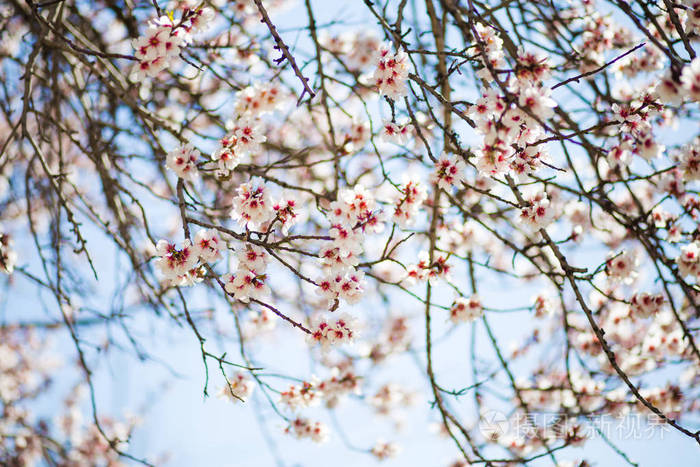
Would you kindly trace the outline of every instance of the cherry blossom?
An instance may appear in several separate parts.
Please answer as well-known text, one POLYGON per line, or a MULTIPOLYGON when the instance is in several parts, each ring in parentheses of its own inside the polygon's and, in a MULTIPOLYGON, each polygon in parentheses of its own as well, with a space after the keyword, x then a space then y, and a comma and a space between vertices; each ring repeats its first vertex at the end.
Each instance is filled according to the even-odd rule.
POLYGON ((260 227, 273 218, 274 214, 273 204, 269 194, 263 182, 259 179, 254 179, 249 182, 241 185, 236 190, 237 194, 233 199, 233 208, 231 211, 231 217, 239 222, 240 225, 253 230, 260 227))
POLYGON ((634 314, 642 318, 647 318, 656 315, 661 309, 665 301, 663 295, 659 294, 650 294, 646 292, 634 294, 631 299, 631 309, 634 314))
POLYGON ((387 459, 396 457, 400 451, 399 447, 394 443, 390 442, 386 442, 382 440, 378 440, 376 444, 372 447, 371 452, 377 459, 381 461, 387 459))
POLYGON ((198 261, 199 257, 195 247, 193 247, 190 241, 186 239, 183 243, 181 248, 177 248, 176 244, 170 243, 166 240, 159 240, 156 246, 156 251, 159 257, 155 262, 155 265, 161 273, 166 281, 182 282, 185 276, 194 268, 198 261))
POLYGON ((374 84, 377 86, 379 93, 387 96, 395 100, 397 100, 406 95, 407 89, 406 81, 408 77, 408 57, 404 51, 400 50, 392 53, 390 44, 382 44, 377 54, 377 67, 374 74, 374 84))
POLYGON ((356 322, 349 314, 342 314, 338 316, 329 316, 328 318, 318 317, 314 319, 311 328, 312 333, 309 336, 309 342, 321 344, 322 348, 327 349, 332 345, 334 346, 352 342, 355 337, 356 322))
POLYGON ((6 274, 12 274, 17 261, 17 253, 12 247, 13 242, 11 236, 5 233, 0 233, 0 271, 6 274))
POLYGON ((435 171, 431 177, 431 182, 437 184, 439 188, 446 190, 450 190, 451 188, 459 185, 464 179, 464 175, 465 165, 463 161, 457 158, 451 157, 446 153, 442 153, 436 164, 435 171))
POLYGON ((414 224, 421 208, 424 202, 427 198, 427 187, 418 182, 407 180, 400 186, 398 194, 394 203, 393 216, 392 220, 398 225, 402 227, 407 227, 414 224))
POLYGON ((685 277, 689 276, 693 276, 697 277, 700 273, 700 246, 697 242, 693 242, 681 247, 681 253, 676 259, 680 274, 685 277))
POLYGON ((195 235, 193 243, 194 252, 199 257, 202 262, 213 262, 221 259, 221 252, 225 246, 217 231, 210 229, 204 229, 206 230, 201 230, 195 235))
POLYGON ((696 101, 700 101, 700 58, 695 58, 691 63, 684 68, 681 77, 682 86, 684 90, 690 98, 696 101))
POLYGON ((220 389, 218 393, 218 397, 227 399, 232 402, 246 402, 252 394, 255 388, 253 380, 251 379, 242 372, 239 372, 228 378, 228 384, 220 389))
POLYGON ((637 269, 639 261, 638 256, 633 252, 626 250, 624 250, 616 254, 611 253, 608 260, 606 262, 606 271, 611 280, 615 281, 619 281, 627 284, 632 283, 638 274, 637 269))
POLYGON ((327 441, 329 436, 327 427, 322 423, 318 421, 314 422, 306 418, 298 417, 292 421, 290 426, 285 429, 286 432, 294 435, 298 439, 307 438, 317 443, 323 443, 327 441))
POLYGON ((198 174, 196 163, 200 156, 200 152, 189 143, 180 146, 167 154, 166 161, 167 167, 177 174, 177 176, 183 179, 191 181, 197 178, 198 174))
POLYGON ((468 298, 462 297, 458 297, 451 306, 449 318, 452 323, 471 322, 483 315, 483 309, 480 301, 477 296, 472 296, 468 298))
POLYGON ((528 205, 521 209, 519 220, 526 226, 532 230, 535 231, 546 228, 553 220, 554 216, 554 210, 545 192, 537 193, 527 199, 528 205))
POLYGON ((293 385, 287 390, 280 393, 280 401, 289 407, 292 411, 296 411, 302 408, 312 407, 318 405, 324 397, 324 392, 318 389, 318 384, 313 382, 304 382, 299 386, 293 385))

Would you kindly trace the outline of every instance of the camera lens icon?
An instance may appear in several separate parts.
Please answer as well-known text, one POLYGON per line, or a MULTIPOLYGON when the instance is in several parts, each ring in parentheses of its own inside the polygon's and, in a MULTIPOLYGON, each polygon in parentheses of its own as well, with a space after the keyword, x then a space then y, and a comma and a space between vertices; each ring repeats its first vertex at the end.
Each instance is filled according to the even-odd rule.
POLYGON ((510 424, 505 414, 496 410, 490 410, 482 413, 479 423, 479 429, 482 435, 487 439, 492 440, 496 440, 508 432, 510 424))

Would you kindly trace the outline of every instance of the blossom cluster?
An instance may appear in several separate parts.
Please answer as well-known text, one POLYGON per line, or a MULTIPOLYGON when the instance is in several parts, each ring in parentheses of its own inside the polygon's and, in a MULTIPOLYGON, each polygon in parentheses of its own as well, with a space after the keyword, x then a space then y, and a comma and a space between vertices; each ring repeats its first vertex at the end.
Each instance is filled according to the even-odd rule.
POLYGON ((228 378, 227 384, 219 390, 218 397, 223 398, 235 403, 238 402, 246 402, 252 394, 255 388, 254 382, 243 372, 238 372, 228 378))
POLYGON ((336 308, 340 298, 350 304, 356 303, 362 297, 364 280, 364 272, 356 268, 359 262, 359 255, 363 252, 362 242, 366 233, 380 233, 384 227, 381 210, 377 206, 374 196, 361 185, 357 185, 352 189, 345 189, 340 191, 336 200, 330 204, 327 216, 331 223, 330 234, 331 241, 320 249, 319 256, 323 271, 323 275, 319 280, 316 292, 325 300, 331 309, 336 308))
POLYGON ((638 256, 632 251, 624 250, 617 254, 613 254, 611 253, 609 258, 606 262, 606 271, 611 280, 622 282, 626 284, 632 283, 637 275, 637 268, 639 261, 638 256))
POLYGON ((287 390, 280 393, 280 402, 284 404, 293 411, 303 408, 311 407, 319 404, 324 396, 323 392, 318 389, 318 384, 314 382, 308 382, 304 381, 300 386, 292 385, 287 390))
POLYGON ((460 183, 464 180, 465 163, 459 158, 454 159, 445 153, 443 153, 436 163, 436 167, 431 179, 432 183, 436 184, 440 189, 449 190, 453 187, 459 187, 460 183))
POLYGON ((225 248, 225 244, 216 231, 212 229, 207 229, 198 231, 193 241, 186 239, 180 248, 166 240, 160 240, 156 245, 156 253, 158 257, 155 262, 156 268, 161 272, 165 284, 172 286, 192 285, 202 280, 204 272, 203 266, 208 263, 218 261, 221 257, 221 251, 225 248))
POLYGON ((377 67, 374 73, 374 83, 377 88, 379 93, 397 101, 407 94, 407 82, 409 71, 408 55, 403 50, 391 51, 391 45, 387 43, 380 45, 377 55, 377 67))
POLYGON ((449 320, 456 324, 463 322, 471 322, 483 315, 483 308, 480 299, 476 296, 473 295, 467 298, 463 297, 459 297, 455 300, 450 309, 449 320))
POLYGON ((220 138, 218 148, 212 153, 211 160, 217 164, 217 174, 222 177, 227 175, 232 171, 247 157, 256 155, 261 149, 261 145, 266 142, 265 128, 261 118, 279 108, 286 100, 285 94, 276 83, 256 83, 244 88, 236 94, 234 106, 235 111, 234 118, 226 124, 227 133, 224 137, 220 138))
POLYGON ((426 251, 421 251, 418 256, 418 262, 414 264, 409 264, 406 269, 405 273, 404 282, 408 285, 412 285, 421 282, 427 281, 432 284, 436 283, 438 279, 450 280, 450 275, 453 266, 448 262, 449 254, 442 252, 436 253, 431 263, 430 254, 426 251))
POLYGON ((700 101, 700 58, 696 58, 689 64, 684 67, 678 81, 670 70, 660 78, 655 88, 656 93, 662 101, 672 104, 679 104, 687 98, 694 101, 700 101))
POLYGON ((244 227, 253 230, 261 228, 274 217, 273 202, 267 188, 261 179, 252 179, 250 182, 241 184, 236 190, 237 194, 233 199, 232 204, 231 217, 244 227))
MULTIPOLYGON (((550 68, 545 57, 520 50, 522 66, 519 78, 510 77, 504 85, 509 95, 504 95, 491 86, 482 90, 482 96, 469 109, 468 114, 473 119, 477 129, 484 137, 484 144, 475 151, 476 155, 475 165, 480 173, 487 176, 516 175, 519 179, 535 173, 550 159, 544 144, 538 143, 544 136, 543 122, 553 116, 556 103, 551 97, 551 89, 543 86, 542 81, 548 77, 550 68)), ((492 82, 495 78, 489 69, 503 69, 503 60, 502 40, 490 26, 481 26, 478 31, 487 56, 486 66, 481 71, 481 76, 492 82)))
POLYGON ((197 162, 200 156, 200 152, 189 143, 180 146, 174 149, 167 154, 166 161, 166 166, 175 173, 178 177, 188 181, 192 181, 198 177, 198 173, 197 162))
POLYGON ((221 277, 225 290, 235 298, 244 302, 248 302, 252 299, 259 299, 264 297, 269 294, 269 287, 266 282, 267 276, 265 273, 269 259, 269 255, 263 248, 249 244, 235 254, 238 262, 236 272, 232 274, 228 273, 221 277))
POLYGON ((384 440, 378 440, 376 444, 372 447, 371 452, 373 456, 379 460, 384 460, 396 457, 399 454, 400 450, 399 446, 396 443, 383 441, 384 440))
POLYGON ((527 205, 521 209, 519 219, 526 227, 533 231, 537 231, 547 227, 553 221, 554 215, 554 211, 546 192, 540 192, 530 196, 527 200, 527 205))
POLYGON ((306 438, 318 443, 322 443, 327 441, 329 434, 328 429, 325 424, 319 421, 312 421, 306 418, 298 417, 291 422, 290 426, 286 428, 285 432, 292 434, 300 439, 306 438))
POLYGON ((408 227, 414 224, 427 197, 427 188, 419 182, 411 180, 406 177, 405 181, 399 188, 399 192, 394 202, 392 220, 399 226, 404 227, 408 227))
POLYGON ((163 16, 151 21, 145 34, 132 42, 136 57, 139 62, 134 68, 134 80, 138 81, 145 77, 155 77, 161 72, 169 68, 172 64, 173 59, 179 55, 182 47, 192 42, 193 36, 209 27, 214 17, 214 12, 211 8, 203 7, 193 9, 185 6, 181 18, 177 21, 171 16, 163 16))
POLYGON ((352 342, 355 337, 356 322, 350 315, 344 314, 339 315, 326 318, 319 317, 313 320, 311 328, 311 333, 308 338, 311 343, 319 343, 325 350, 332 346, 352 342))
POLYGON ((13 272, 17 259, 17 253, 12 247, 12 238, 7 233, 0 233, 0 271, 6 274, 10 274, 13 272))

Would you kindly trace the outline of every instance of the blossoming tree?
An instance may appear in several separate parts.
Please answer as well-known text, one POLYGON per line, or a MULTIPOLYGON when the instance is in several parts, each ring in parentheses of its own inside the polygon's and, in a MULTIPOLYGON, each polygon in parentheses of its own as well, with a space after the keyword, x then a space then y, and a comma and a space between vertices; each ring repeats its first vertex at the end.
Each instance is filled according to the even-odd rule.
MULTIPOLYGON (((307 438, 315 443, 361 430, 361 426, 331 426, 325 417, 349 402, 366 405, 379 418, 400 411, 423 411, 454 458, 454 465, 514 465, 542 459, 554 465, 587 465, 584 457, 571 462, 566 450, 587 443, 586 427, 598 416, 648 415, 686 440, 690 450, 699 448, 700 333, 700 198, 699 193, 700 1, 601 1, 369 0, 348 2, 362 21, 319 21, 324 2, 313 0, 158 1, 8 0, 0 9, 0 263, 3 309, 0 315, 0 464, 84 465, 157 462, 156 454, 132 451, 135 421, 101 410, 94 374, 110 351, 133 352, 141 361, 150 359, 148 345, 135 335, 136 319, 189 329, 191 351, 201 356, 204 395, 217 385, 220 396, 244 407, 258 393, 284 427, 271 437, 307 438), (256 357, 261 348, 281 345, 277 335, 305 343, 293 358, 312 360, 314 371, 279 368, 278 361, 256 357), (34 409, 74 361, 79 380, 49 417, 34 417, 34 409), (401 358, 415 365, 414 380, 390 380, 401 358), (14 300, 33 304, 37 314, 7 304, 14 300), (64 342, 58 353, 46 344, 52 336, 64 342), (529 430, 511 430, 517 420, 530 420, 529 430), (505 428, 488 417, 504 413, 505 428), (537 422, 537 414, 555 415, 546 423, 537 422), (503 335, 517 336, 509 348, 503 335)), ((379 461, 401 454, 401 431, 393 430, 358 450, 379 461)), ((638 465, 605 437, 617 462, 638 465)))

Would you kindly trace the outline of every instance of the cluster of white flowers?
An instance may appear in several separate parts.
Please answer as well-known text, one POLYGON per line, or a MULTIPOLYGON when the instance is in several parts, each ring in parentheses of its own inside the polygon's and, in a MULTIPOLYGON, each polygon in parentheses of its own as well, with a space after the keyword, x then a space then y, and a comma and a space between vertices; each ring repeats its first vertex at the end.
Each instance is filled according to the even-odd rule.
POLYGON ((362 71, 373 62, 379 49, 382 44, 375 34, 365 31, 359 32, 350 32, 335 36, 329 36, 325 30, 319 36, 319 42, 325 49, 333 54, 346 56, 346 65, 350 71, 362 71))
POLYGON ((470 322, 475 320, 483 315, 483 308, 480 300, 477 295, 473 295, 469 298, 463 297, 458 297, 453 303, 450 309, 450 314, 449 318, 453 323, 470 322))
POLYGON ((535 146, 528 146, 524 149, 516 152, 510 160, 509 166, 512 174, 516 176, 521 181, 527 180, 527 176, 536 172, 542 165, 550 162, 550 158, 543 145, 539 145, 535 146))
MULTIPOLYGON (((679 80, 678 81, 670 69, 663 75, 659 79, 655 88, 656 95, 665 103, 674 104, 681 104, 686 98, 696 101, 700 101, 700 58, 694 58, 691 63, 683 67, 679 80)), ((700 2, 694 0, 698 6, 695 11, 700 12, 700 2)), ((698 13, 699 18, 696 20, 700 22, 700 13, 698 13)))
POLYGON ((657 143, 652 132, 651 118, 659 113, 657 108, 648 101, 643 102, 633 101, 628 105, 613 104, 611 108, 613 115, 612 119, 617 122, 621 130, 618 144, 614 146, 608 151, 607 158, 608 165, 613 169, 620 169, 628 167, 632 161, 632 155, 637 154, 646 160, 651 160, 660 156, 665 151, 665 146, 657 143))
POLYGON ((431 182, 438 185, 439 188, 447 191, 456 186, 459 188, 461 182, 464 181, 464 175, 465 165, 464 161, 457 157, 451 157, 446 153, 442 153, 436 164, 435 170, 431 177, 431 182))
POLYGON ((700 246, 697 242, 693 242, 681 247, 681 254, 675 259, 678 266, 681 276, 686 277, 690 276, 697 277, 700 275, 700 246))
POLYGON ((318 387, 317 382, 308 382, 304 381, 301 386, 291 385, 288 390, 280 393, 280 402, 284 404, 293 411, 303 408, 312 407, 318 405, 323 398, 324 394, 318 387))
POLYGON ((660 360, 666 357, 682 355, 688 344, 684 341, 683 332, 674 320, 664 321, 664 314, 659 314, 656 319, 647 330, 640 345, 636 349, 640 355, 645 357, 650 360, 656 359, 660 360))
POLYGON ((637 293, 633 295, 630 301, 631 304, 630 309, 633 314, 641 318, 647 318, 655 315, 661 310, 665 300, 663 294, 652 294, 645 292, 637 293))
POLYGON ((272 83, 256 83, 243 89, 236 94, 234 107, 235 111, 234 119, 226 124, 227 133, 219 142, 219 146, 212 154, 211 159, 218 164, 218 176, 225 176, 239 165, 245 157, 254 155, 260 151, 261 145, 267 140, 261 117, 281 107, 287 101, 287 94, 282 92, 278 84, 272 83))
POLYGON ((555 103, 549 96, 551 91, 528 81, 511 80, 509 85, 513 92, 518 94, 518 105, 510 103, 494 89, 487 88, 482 90, 482 96, 470 108, 468 113, 476 125, 476 130, 484 136, 484 143, 475 151, 476 159, 475 164, 479 173, 485 176, 500 176, 512 173, 522 179, 542 168, 543 162, 549 161, 549 156, 543 144, 537 144, 537 141, 543 138, 544 130, 534 116, 541 120, 551 117, 555 103))
MULTIPOLYGON (((326 274, 326 279, 329 280, 333 279, 332 274, 342 274, 356 266, 359 262, 359 255, 362 251, 361 245, 356 242, 348 242, 344 240, 348 237, 344 236, 342 243, 337 247, 335 243, 331 243, 321 248, 319 255, 321 263, 328 274, 326 274)), ((348 233, 348 230, 341 227, 332 228, 334 234, 339 235, 348 233)), ((329 296, 330 300, 336 296, 329 296)), ((360 236, 357 234, 351 234, 354 236, 360 236)))
POLYGON ((351 365, 345 364, 332 367, 330 377, 318 383, 317 387, 323 394, 326 407, 331 408, 337 407, 340 402, 349 394, 361 395, 360 379, 362 378, 355 373, 351 365))
POLYGON ((681 0, 679 3, 687 8, 685 17, 686 21, 687 32, 695 32, 696 34, 700 33, 700 0, 681 0))
POLYGON ((319 343, 325 350, 333 345, 338 345, 351 342, 355 337, 355 330, 356 326, 354 320, 350 315, 342 314, 340 316, 327 318, 319 317, 312 319, 311 332, 308 338, 310 343, 319 343))
POLYGON ((418 256, 418 262, 407 266, 403 280, 406 285, 413 285, 419 282, 427 281, 432 284, 436 283, 438 279, 442 279, 449 280, 452 267, 448 262, 449 254, 442 252, 436 252, 431 264, 428 251, 421 251, 418 256))
POLYGON ((0 272, 7 274, 11 274, 14 270, 17 259, 17 254, 12 247, 12 241, 9 235, 4 233, 0 233, 0 272))
POLYGON ((201 262, 208 263, 221 259, 221 252, 225 247, 224 243, 217 232, 212 229, 205 229, 197 232, 193 242, 193 247, 201 262))
POLYGON ((325 277, 321 279, 318 285, 317 293, 327 300, 327 305, 333 310, 336 306, 336 300, 341 299, 350 304, 357 303, 361 298, 364 291, 364 272, 352 269, 346 272, 339 272, 329 277, 325 277))
POLYGON ((145 34, 136 39, 132 43, 138 63, 133 70, 133 81, 138 81, 147 76, 154 77, 170 66, 173 59, 179 55, 182 47, 192 41, 193 36, 207 28, 214 17, 214 11, 210 8, 206 7, 194 9, 187 7, 182 10, 182 17, 176 21, 173 17, 163 16, 151 21, 145 34))
POLYGON ((370 126, 368 121, 353 120, 348 129, 346 130, 344 140, 345 141, 344 150, 350 153, 361 150, 370 139, 371 135, 370 126))
POLYGON ((273 219, 275 215, 274 206, 267 189, 262 180, 258 178, 254 178, 250 182, 242 184, 236 189, 237 195, 233 198, 232 203, 231 217, 235 220, 243 227, 253 230, 260 228, 269 221, 273 219))
POLYGON ((296 201, 292 199, 281 198, 279 201, 273 204, 274 217, 275 221, 281 225, 281 230, 284 235, 287 235, 290 228, 300 221, 300 216, 296 201))
POLYGON ((503 41, 496 32, 495 28, 480 23, 476 23, 475 28, 478 41, 486 57, 480 57, 483 67, 475 74, 480 78, 489 82, 494 81, 495 77, 492 74, 487 63, 495 70, 503 70, 507 68, 507 64, 504 57, 503 48, 503 41))
POLYGON ((409 70, 409 64, 408 55, 402 50, 392 53, 390 44, 385 43, 380 46, 377 58, 377 67, 374 74, 374 83, 377 87, 379 93, 392 99, 397 100, 406 95, 407 91, 407 81, 409 70))
POLYGON ((281 108, 288 99, 288 94, 281 89, 278 83, 270 82, 258 82, 241 90, 236 94, 234 107, 236 114, 241 116, 246 115, 257 118, 281 108))
POLYGON ((626 43, 630 35, 630 30, 615 23, 612 15, 603 15, 595 9, 594 3, 590 2, 585 7, 586 11, 583 17, 583 27, 582 42, 576 45, 576 50, 583 58, 582 63, 579 67, 579 71, 584 73, 604 64, 606 58, 605 53, 611 49, 614 43, 626 43))
POLYGON ((156 252, 159 257, 154 264, 164 276, 164 284, 174 286, 182 286, 191 285, 201 281, 203 272, 198 263, 206 263, 215 261, 221 258, 221 251, 225 246, 218 233, 210 228, 198 232, 195 236, 193 243, 186 239, 180 248, 166 240, 159 240, 156 246, 156 252))
POLYGON ((175 173, 181 179, 192 181, 198 177, 197 161, 200 156, 200 152, 189 143, 180 146, 174 149, 167 154, 166 161, 166 166, 175 173))
POLYGON ((683 180, 688 181, 695 181, 700 180, 700 137, 696 137, 692 143, 684 145, 681 149, 679 156, 680 162, 680 169, 682 173, 683 180))
POLYGON ((369 398, 369 403, 379 415, 387 416, 391 414, 396 407, 409 406, 416 402, 415 393, 408 390, 401 385, 393 383, 387 383, 378 388, 377 392, 369 398))
POLYGON ((527 86, 521 86, 518 98, 520 107, 535 116, 541 119, 546 119, 550 118, 555 114, 553 109, 556 105, 556 103, 551 97, 551 89, 532 85, 527 86))
POLYGON ((521 209, 519 219, 521 223, 533 231, 537 231, 546 227, 551 224, 554 218, 554 210, 550 203, 546 192, 540 192, 531 196, 527 199, 528 205, 521 209))
POLYGON ((224 137, 219 140, 219 147, 212 154, 211 159, 218 164, 218 175, 222 176, 226 175, 240 164, 243 157, 259 151, 261 144, 266 141, 259 120, 250 117, 246 115, 238 119, 230 124, 229 132, 224 137))
POLYGON ((632 283, 637 276, 637 267, 639 263, 639 257, 634 251, 624 250, 617 254, 610 253, 606 263, 606 272, 608 276, 612 281, 627 284, 632 283))
POLYGON ((425 200, 427 199, 427 190, 425 186, 418 182, 409 179, 406 176, 404 182, 399 188, 399 193, 394 203, 394 210, 392 220, 398 225, 402 227, 407 227, 413 225, 425 200))
POLYGON ((412 133, 411 131, 412 127, 408 122, 399 123, 388 121, 383 124, 382 129, 379 135, 382 140, 400 145, 405 145, 412 133))
POLYGON ((317 293, 325 299, 329 308, 336 309, 339 298, 351 304, 358 302, 363 293, 364 272, 356 270, 360 255, 363 250, 362 244, 365 233, 378 233, 383 230, 384 225, 380 217, 381 213, 372 194, 361 185, 357 185, 352 189, 344 189, 339 192, 337 200, 330 204, 327 216, 332 224, 329 232, 331 241, 320 249, 319 256, 323 270, 323 274, 318 283, 317 293))
POLYGON ((682 89, 687 93, 688 97, 695 101, 700 101, 700 58, 695 58, 690 64, 684 67, 681 77, 682 89))
POLYGON ((614 146, 608 151, 606 159, 610 167, 614 169, 627 167, 632 162, 632 152, 631 154, 632 147, 629 140, 624 140, 619 144, 614 146))
POLYGON ((371 452, 373 456, 379 460, 384 460, 395 457, 399 454, 400 450, 399 446, 395 443, 391 442, 386 442, 382 440, 377 440, 376 444, 372 447, 371 452))
POLYGON ((544 294, 540 294, 535 297, 534 303, 535 317, 539 318, 551 315, 555 312, 556 309, 553 300, 544 294))
MULTIPOLYGON (((511 77, 504 84, 518 101, 508 100, 494 88, 486 88, 482 90, 482 96, 469 109, 468 113, 475 123, 477 131, 484 135, 484 144, 475 151, 476 157, 475 165, 480 174, 487 176, 499 176, 511 173, 523 178, 539 169, 549 158, 544 146, 535 143, 543 137, 544 131, 540 122, 551 117, 556 103, 551 97, 551 89, 542 86, 542 81, 550 76, 550 67, 545 57, 536 53, 526 52, 521 48, 518 52, 518 65, 515 76, 511 77)), ((503 42, 493 27, 477 24, 477 36, 486 56, 481 58, 484 66, 476 75, 490 83, 495 79, 489 67, 501 72, 510 68, 505 61, 503 50, 503 42)))
POLYGON ((236 299, 244 302, 248 302, 252 299, 259 299, 265 297, 269 292, 269 288, 266 282, 267 276, 265 273, 269 259, 268 254, 263 248, 253 245, 248 244, 245 248, 237 252, 236 256, 238 263, 235 274, 226 273, 222 278, 226 292, 233 295, 236 299))
POLYGON ((233 402, 245 402, 252 394, 255 388, 255 385, 252 379, 251 379, 242 372, 239 372, 228 378, 228 384, 220 389, 217 395, 221 398, 225 398, 233 402))
POLYGON ((182 247, 178 249, 175 244, 170 243, 166 240, 160 240, 156 246, 156 251, 159 256, 155 263, 156 267, 160 270, 163 275, 166 282, 181 285, 187 282, 186 278, 191 275, 191 272, 195 267, 199 259, 192 246, 190 240, 186 239, 183 243, 182 247))
POLYGON ((359 183, 351 189, 344 189, 339 192, 337 200, 331 203, 328 218, 334 226, 365 232, 381 233, 384 229, 384 225, 380 219, 381 211, 377 207, 376 201, 372 193, 359 183))
POLYGON ((290 426, 285 429, 286 433, 295 435, 298 439, 307 438, 315 442, 320 443, 327 441, 329 433, 329 431, 325 424, 319 421, 313 422, 308 419, 302 417, 298 417, 292 421, 290 426))

